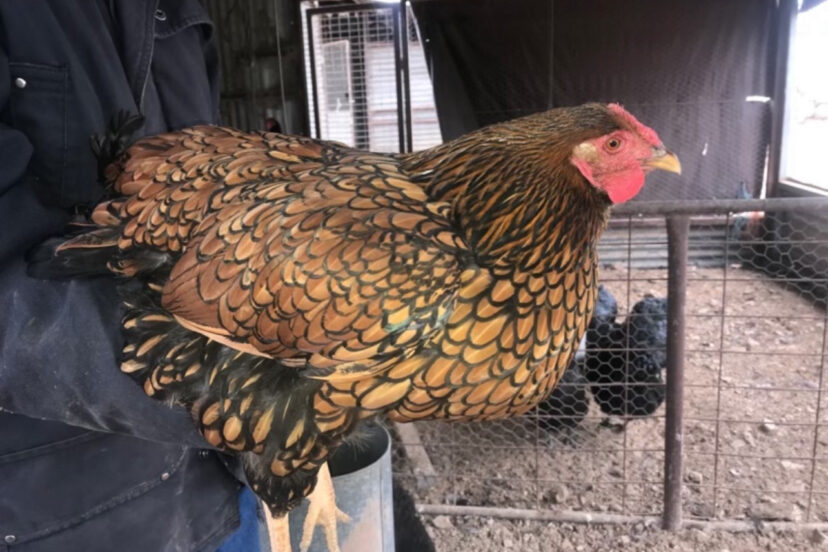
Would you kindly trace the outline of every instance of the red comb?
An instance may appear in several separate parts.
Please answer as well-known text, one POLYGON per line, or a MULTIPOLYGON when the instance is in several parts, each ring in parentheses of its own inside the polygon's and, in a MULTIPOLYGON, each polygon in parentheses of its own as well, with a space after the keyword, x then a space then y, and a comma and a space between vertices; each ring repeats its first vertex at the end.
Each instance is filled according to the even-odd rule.
POLYGON ((655 147, 661 146, 661 141, 656 132, 639 121, 619 104, 613 103, 608 105, 609 110, 624 122, 628 126, 634 130, 646 141, 655 147))

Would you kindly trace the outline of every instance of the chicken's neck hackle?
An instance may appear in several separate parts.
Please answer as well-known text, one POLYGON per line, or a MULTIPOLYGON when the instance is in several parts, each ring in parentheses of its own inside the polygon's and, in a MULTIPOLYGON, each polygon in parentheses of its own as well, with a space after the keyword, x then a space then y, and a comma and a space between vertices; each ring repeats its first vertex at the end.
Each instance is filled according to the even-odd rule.
POLYGON ((423 185, 431 199, 451 202, 453 221, 467 241, 480 264, 491 267, 507 267, 533 273, 565 269, 567 260, 576 261, 593 255, 595 243, 607 219, 609 200, 593 188, 566 159, 571 153, 572 134, 562 137, 559 143, 549 140, 550 134, 539 134, 519 121, 515 123, 496 125, 426 151, 410 154, 404 165, 415 181, 423 185))

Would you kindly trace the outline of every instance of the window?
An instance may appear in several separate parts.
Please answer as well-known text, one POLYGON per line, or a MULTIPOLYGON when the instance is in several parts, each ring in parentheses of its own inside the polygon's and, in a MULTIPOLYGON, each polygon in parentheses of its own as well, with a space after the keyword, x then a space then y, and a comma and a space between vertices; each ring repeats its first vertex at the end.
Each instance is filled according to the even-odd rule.
POLYGON ((350 109, 350 86, 348 40, 342 40, 323 44, 323 81, 326 86, 326 102, 327 110, 333 112, 350 109))
POLYGON ((785 135, 783 140, 782 173, 783 180, 807 186, 828 192, 828 71, 826 67, 826 54, 828 50, 828 2, 824 2, 814 8, 798 14, 792 37, 786 98, 785 135))

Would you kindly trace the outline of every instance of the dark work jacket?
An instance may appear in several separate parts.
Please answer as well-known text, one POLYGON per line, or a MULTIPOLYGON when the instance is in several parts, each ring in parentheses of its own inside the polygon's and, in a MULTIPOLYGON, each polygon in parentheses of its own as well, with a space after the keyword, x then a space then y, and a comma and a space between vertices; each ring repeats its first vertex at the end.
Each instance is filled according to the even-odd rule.
POLYGON ((218 120, 217 61, 212 27, 200 2, 191 0, 0 0, 0 314, 0 552, 214 550, 238 524, 238 484, 214 452, 198 449, 206 445, 183 409, 170 407, 146 397, 140 387, 118 371, 120 311, 112 279, 61 282, 34 280, 25 275, 23 255, 31 246, 61 231, 76 204, 93 204, 103 193, 89 144, 90 134, 102 131, 116 110, 140 111, 146 118, 143 135, 218 120))

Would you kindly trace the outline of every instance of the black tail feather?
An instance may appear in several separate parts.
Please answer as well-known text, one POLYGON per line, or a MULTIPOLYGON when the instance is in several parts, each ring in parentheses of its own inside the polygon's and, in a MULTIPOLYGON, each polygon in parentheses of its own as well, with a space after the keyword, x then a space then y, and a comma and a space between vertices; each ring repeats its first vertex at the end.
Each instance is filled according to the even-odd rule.
POLYGON ((103 182, 106 168, 120 157, 131 143, 136 132, 144 123, 144 117, 139 114, 132 114, 125 110, 119 110, 111 119, 108 129, 102 134, 91 135, 90 142, 93 153, 97 159, 99 176, 103 182))
POLYGON ((118 253, 118 239, 121 227, 104 227, 91 230, 83 226, 75 226, 75 231, 65 235, 52 238, 36 246, 27 253, 26 260, 28 265, 27 271, 30 276, 43 279, 67 279, 112 274, 108 264, 113 261, 118 253))
MULTIPOLYGON (((108 226, 98 227, 90 218, 93 206, 80 204, 76 209, 76 215, 69 224, 64 235, 50 239, 30 250, 26 257, 28 265, 27 272, 32 277, 44 279, 67 279, 98 276, 112 273, 108 264, 114 261, 118 252, 117 243, 121 228, 117 226, 108 226)), ((136 132, 144 123, 144 117, 121 109, 112 116, 108 128, 101 134, 95 134, 90 137, 90 145, 98 164, 99 179, 104 183, 106 168, 120 157, 131 143, 136 132)), ((113 192, 108 186, 103 199, 108 199, 113 192)))
POLYGON ((113 273, 107 268, 107 263, 112 259, 114 247, 81 248, 66 250, 59 250, 67 241, 65 236, 50 239, 35 247, 27 254, 27 274, 34 278, 57 280, 99 276, 113 273))

